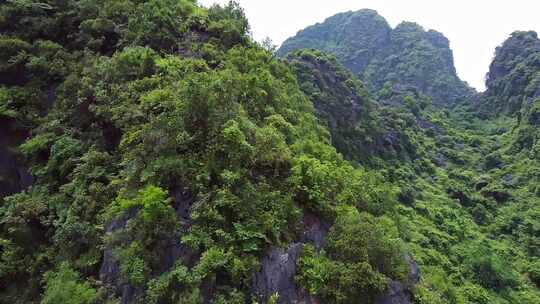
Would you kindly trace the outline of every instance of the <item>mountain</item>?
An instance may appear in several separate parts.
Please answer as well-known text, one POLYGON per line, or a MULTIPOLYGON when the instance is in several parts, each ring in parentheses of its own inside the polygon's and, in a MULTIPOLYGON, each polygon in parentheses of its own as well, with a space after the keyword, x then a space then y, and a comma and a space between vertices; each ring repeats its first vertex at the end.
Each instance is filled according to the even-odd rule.
POLYGON ((311 26, 301 31, 295 36, 286 40, 277 52, 277 54, 282 56, 295 50, 310 48, 317 49, 333 54, 348 68, 356 74, 361 74, 367 67, 372 59, 388 44, 392 29, 385 19, 379 15, 376 11, 367 9, 362 11, 341 13, 327 19, 324 23, 311 26))
POLYGON ((108 303, 205 303, 456 304, 536 304, 540 302, 540 152, 538 137, 540 99, 530 88, 536 86, 536 33, 516 32, 497 51, 485 93, 475 94, 456 78, 446 38, 409 22, 392 29, 373 10, 332 16, 332 27, 314 26, 309 39, 336 49, 328 53, 312 49, 293 50, 281 57, 250 39, 249 24, 240 5, 233 3, 206 8, 191 0, 151 0, 47 1, 9 0, 0 7, 0 241, 0 303, 60 303, 83 304, 108 303), (344 32, 349 47, 337 47, 335 37, 344 32), (467 92, 457 99, 460 84, 467 92))
POLYGON ((442 106, 450 106, 467 100, 476 93, 457 76, 448 39, 438 32, 432 30, 426 31, 419 25, 409 22, 403 22, 393 29, 388 24, 385 19, 372 10, 359 10, 361 11, 341 13, 327 19, 322 23, 311 26, 301 31, 297 35, 286 40, 277 52, 281 57, 295 50, 311 48, 334 54, 338 60, 365 82, 373 92, 380 90, 387 83, 404 90, 415 89, 431 97, 435 105, 442 106))
MULTIPOLYGON (((344 71, 336 57, 315 50, 309 49, 290 52, 284 59, 296 74, 301 89, 315 106, 317 116, 327 125, 336 148, 348 158, 384 173, 385 179, 397 187, 396 199, 400 202, 396 210, 400 223, 400 235, 420 269, 422 280, 414 284, 413 303, 534 303, 539 299, 537 265, 540 202, 537 187, 539 180, 535 173, 540 167, 537 149, 537 105, 535 101, 523 106, 518 116, 503 112, 497 117, 486 118, 476 104, 477 100, 486 101, 486 95, 499 103, 506 97, 489 90, 479 97, 455 107, 452 111, 432 105, 426 96, 414 90, 402 90, 393 86, 387 86, 374 95, 370 95, 351 72, 344 71), (517 292, 518 287, 529 291, 517 292)), ((326 289, 321 286, 317 287, 315 278, 309 277, 301 283, 321 292, 326 289)), ((404 288, 395 294, 408 294, 411 290, 404 288)), ((508 65, 510 71, 521 65, 516 61, 516 67, 508 65)), ((313 258, 318 263, 323 263, 316 254, 313 258)), ((523 69, 516 69, 516 75, 522 75, 523 69)), ((522 94, 521 88, 515 87, 516 93, 522 94)), ((409 299, 398 303, 409 303, 409 299)))
POLYGON ((414 108, 413 112, 417 114, 419 110, 419 102, 423 108, 429 101, 428 97, 406 92, 389 91, 379 96, 374 96, 370 94, 363 83, 351 72, 338 62, 335 56, 314 50, 300 50, 289 54, 284 58, 296 75, 301 89, 311 101, 315 108, 317 117, 324 122, 330 132, 333 146, 348 159, 367 165, 374 165, 380 162, 391 162, 397 160, 410 160, 417 157, 416 146, 412 143, 413 139, 404 130, 420 128, 418 124, 426 124, 412 113, 410 107, 414 108), (400 126, 398 116, 406 117, 407 122, 400 126))

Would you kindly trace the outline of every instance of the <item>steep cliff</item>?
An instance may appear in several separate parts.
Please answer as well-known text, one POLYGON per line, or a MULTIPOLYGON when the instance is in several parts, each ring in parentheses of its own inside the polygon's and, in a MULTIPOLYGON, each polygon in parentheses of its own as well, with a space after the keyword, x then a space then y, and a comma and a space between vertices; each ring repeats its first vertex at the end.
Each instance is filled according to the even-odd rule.
POLYGON ((18 155, 16 147, 25 140, 27 133, 25 130, 16 130, 14 120, 7 118, 2 118, 0 115, 0 199, 7 196, 20 192, 32 184, 32 177, 22 162, 20 154, 18 155))
POLYGON ((496 49, 495 56, 488 73, 486 79, 487 90, 483 95, 480 106, 480 112, 487 116, 491 116, 501 114, 515 114, 520 111, 522 107, 528 107, 534 99, 540 96, 540 39, 538 39, 537 32, 514 32, 501 46, 496 49))
POLYGON ((379 15, 376 11, 367 9, 354 12, 347 12, 338 14, 327 19, 322 23, 317 24, 300 31, 296 36, 285 41, 278 51, 279 56, 283 56, 295 50, 312 48, 333 54, 348 68, 356 74, 361 74, 366 68, 381 49, 385 47, 388 43, 392 29, 384 18, 379 15))
MULTIPOLYGON (((406 104, 405 99, 416 103, 415 98, 422 101, 422 97, 409 90, 400 91, 388 87, 386 93, 376 97, 369 93, 364 84, 351 72, 338 62, 335 56, 314 50, 299 50, 287 55, 285 59, 296 75, 301 89, 314 105, 318 118, 326 124, 331 134, 332 144, 347 158, 366 165, 374 165, 381 160, 387 161, 411 159, 416 158, 416 147, 411 143, 412 139, 396 121, 394 115, 411 115, 411 107, 418 107, 419 105, 406 104)), ((419 121, 408 125, 411 132, 422 128, 419 121)))

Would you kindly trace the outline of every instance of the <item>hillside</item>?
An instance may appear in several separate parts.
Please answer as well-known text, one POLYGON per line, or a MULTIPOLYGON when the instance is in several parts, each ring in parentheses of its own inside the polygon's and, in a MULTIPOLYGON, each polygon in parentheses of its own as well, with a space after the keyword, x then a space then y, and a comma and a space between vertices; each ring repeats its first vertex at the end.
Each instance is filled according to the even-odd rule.
MULTIPOLYGON (((312 50, 302 50, 289 55, 287 59, 297 73, 301 88, 313 102, 320 119, 327 122, 336 146, 346 157, 360 162, 383 173, 386 180, 399 187, 396 198, 400 203, 395 210, 401 239, 406 242, 406 246, 420 268, 422 279, 415 289, 414 303, 533 303, 538 300, 537 275, 539 198, 536 191, 538 179, 534 174, 539 168, 538 158, 526 148, 516 155, 516 139, 522 134, 535 134, 534 127, 504 128, 508 125, 524 125, 511 117, 483 120, 473 104, 447 111, 430 104, 427 96, 390 92, 372 97, 377 100, 378 105, 373 107, 368 96, 354 104, 361 109, 370 109, 370 117, 378 122, 377 127, 371 127, 366 135, 361 126, 370 126, 370 118, 357 119, 341 125, 332 122, 355 113, 346 107, 351 105, 347 87, 359 82, 350 72, 334 73, 342 70, 334 57, 312 50), (322 94, 315 88, 323 88, 329 83, 319 79, 333 79, 331 89, 322 94), (364 158, 355 157, 360 152, 364 158)), ((488 90, 483 97, 493 93, 488 90)), ((366 92, 360 87, 357 92, 366 92)))
MULTIPOLYGON (((538 69, 534 63, 538 39, 535 32, 516 32, 498 49, 488 77, 486 92, 480 95, 472 95, 450 110, 441 109, 421 86, 413 85, 408 88, 398 85, 386 85, 371 97, 379 105, 371 106, 370 115, 378 122, 377 127, 370 127, 368 134, 360 134, 361 126, 373 125, 369 119, 357 120, 355 126, 335 127, 335 123, 328 124, 336 146, 346 157, 362 162, 369 167, 382 169, 387 180, 400 186, 398 211, 406 224, 400 230, 402 239, 406 241, 422 272, 423 280, 417 287, 415 301, 419 303, 447 302, 454 303, 517 303, 536 301, 534 297, 512 298, 510 290, 520 285, 517 273, 522 273, 535 287, 537 262, 539 198, 536 191, 538 180, 534 173, 539 166, 536 152, 536 93, 538 69), (343 130, 348 138, 344 141, 353 147, 341 144, 343 130), (385 151, 407 151, 401 155, 395 153, 388 155, 385 151), (393 145, 383 144, 390 138, 393 145)), ((296 71, 303 91, 310 97, 323 121, 331 121, 327 117, 344 118, 354 112, 333 101, 336 96, 347 96, 342 86, 358 82, 352 74, 345 74, 322 94, 312 88, 329 86, 322 80, 333 74, 325 65, 338 66, 344 55, 330 49, 336 58, 313 50, 322 48, 320 43, 302 39, 304 33, 323 32, 337 22, 328 22, 341 14, 319 24, 308 28, 286 42, 282 50, 303 40, 303 47, 311 50, 295 51, 285 57, 296 71), (303 75, 314 75, 311 79, 303 75)), ((407 60, 401 65, 395 65, 389 74, 399 74, 418 65, 414 60, 407 60)), ((357 16, 355 22, 365 25, 366 21, 358 16, 381 19, 372 11, 364 11, 344 14, 357 16)), ((398 31, 420 32, 417 25, 407 23, 396 27, 398 31)), ((352 97, 336 98, 346 105, 352 97)), ((412 35, 406 43, 415 44, 418 40, 412 35)), ((424 65, 434 62, 430 57, 424 65)), ((356 90, 365 94, 365 88, 356 90)))
POLYGON ((258 304, 316 303, 415 304, 535 304, 540 303, 540 174, 540 97, 538 93, 540 41, 535 32, 515 32, 496 51, 484 94, 476 93, 457 77, 448 41, 442 34, 405 22, 393 29, 372 9, 339 14, 300 32, 275 53, 250 39, 248 20, 238 3, 204 8, 192 0, 154 0, 44 1, 11 0, 0 7, 0 303, 88 304, 175 303, 258 304))

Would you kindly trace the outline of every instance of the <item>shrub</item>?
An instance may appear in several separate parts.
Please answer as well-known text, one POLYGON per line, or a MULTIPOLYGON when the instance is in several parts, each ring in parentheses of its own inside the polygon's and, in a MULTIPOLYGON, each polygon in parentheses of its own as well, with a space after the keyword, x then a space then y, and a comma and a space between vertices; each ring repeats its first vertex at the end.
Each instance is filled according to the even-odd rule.
POLYGON ((96 303, 98 298, 96 290, 92 288, 88 282, 81 282, 78 273, 71 268, 68 263, 64 262, 58 267, 56 271, 47 272, 44 277, 46 284, 45 291, 41 304, 87 304, 96 303))
POLYGON ((324 298, 326 303, 351 303, 359 299, 366 299, 367 302, 372 301, 385 290, 389 279, 404 279, 408 271, 397 229, 392 221, 384 217, 377 218, 367 213, 360 213, 353 207, 341 205, 338 209, 337 219, 328 236, 328 241, 323 252, 317 254, 312 246, 306 246, 299 263, 299 274, 297 279, 301 285, 308 289, 311 293, 319 295, 324 298))

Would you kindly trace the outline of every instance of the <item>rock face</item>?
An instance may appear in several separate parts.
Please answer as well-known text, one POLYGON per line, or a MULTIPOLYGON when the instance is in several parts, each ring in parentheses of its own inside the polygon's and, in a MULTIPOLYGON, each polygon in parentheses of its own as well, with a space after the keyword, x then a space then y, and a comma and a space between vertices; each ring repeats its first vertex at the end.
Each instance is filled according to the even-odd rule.
POLYGON ((298 303, 299 298, 298 291, 294 278, 296 271, 296 263, 301 253, 303 244, 297 243, 293 243, 288 249, 272 248, 263 259, 261 263, 262 267, 261 271, 255 274, 253 283, 254 289, 254 293, 259 299, 261 303, 266 303, 272 295, 277 293, 279 296, 279 303, 298 303))
POLYGON ((389 288, 386 294, 377 300, 375 304, 407 304, 411 303, 411 296, 410 292, 406 289, 402 283, 398 281, 393 281, 389 283, 389 288))
MULTIPOLYGON (((181 235, 189 226, 191 209, 194 199, 192 192, 188 189, 181 186, 174 186, 171 195, 174 199, 174 206, 177 217, 183 225, 180 230, 164 239, 160 240, 157 246, 164 249, 159 253, 159 269, 155 269, 156 275, 160 274, 169 270, 180 260, 186 265, 193 266, 199 257, 199 253, 180 243, 181 235)), ((102 264, 100 270, 100 279, 109 289, 109 294, 120 299, 120 304, 126 304, 137 303, 143 295, 143 289, 134 286, 121 277, 119 262, 114 255, 114 246, 108 245, 104 251, 102 264)), ((127 227, 129 221, 138 215, 140 208, 135 207, 128 210, 107 224, 105 231, 109 236, 115 233, 120 232, 127 227)))
POLYGON ((290 53, 286 58, 296 75, 302 89, 314 105, 318 117, 327 124, 331 135, 333 145, 348 158, 359 161, 364 161, 362 158, 372 154, 374 148, 370 144, 369 138, 378 131, 377 124, 372 115, 375 105, 364 85, 349 71, 340 64, 334 56, 318 51, 306 51, 290 53))
POLYGON ((335 54, 349 69, 355 73, 360 73, 365 69, 376 52, 382 48, 388 42, 391 32, 391 28, 385 19, 379 15, 376 11, 366 9, 361 11, 340 13, 327 19, 322 23, 316 24, 305 29, 297 33, 295 37, 287 39, 278 51, 278 55, 283 56, 295 50, 307 48, 311 48, 335 54))
MULTIPOLYGON (((316 50, 299 50, 285 56, 288 64, 296 75, 301 89, 311 101, 315 108, 317 117, 328 125, 333 146, 348 159, 367 165, 371 164, 375 165, 379 160, 374 160, 373 156, 384 159, 393 160, 397 158, 407 161, 416 158, 416 148, 406 133, 402 129, 397 130, 394 124, 395 120, 390 118, 393 114, 387 112, 396 107, 404 107, 404 96, 411 96, 416 100, 429 102, 429 98, 419 93, 417 89, 411 90, 398 85, 393 86, 390 92, 376 102, 371 96, 365 86, 353 73, 349 71, 332 55, 316 50)), ((418 128, 431 128, 435 130, 436 126, 417 117, 418 128)))
POLYGON ((19 162, 14 151, 15 146, 19 144, 26 136, 26 132, 13 130, 12 124, 10 120, 0 118, 0 198, 19 192, 23 190, 32 184, 33 179, 26 168, 19 162))
POLYGON ((331 224, 320 218, 314 214, 306 213, 302 221, 304 227, 302 236, 300 238, 303 243, 310 243, 318 250, 322 249, 326 242, 326 237, 328 234, 331 227, 331 224))
MULTIPOLYGON (((275 247, 268 250, 261 263, 261 270, 254 275, 253 282, 253 293, 261 303, 267 303, 274 293, 278 295, 278 303, 318 304, 321 302, 315 297, 310 295, 296 284, 295 277, 297 270, 297 262, 300 256, 305 243, 312 243, 318 251, 322 248, 331 225, 323 220, 312 214, 306 214, 303 219, 304 228, 301 237, 301 243, 294 243, 285 249, 275 247)), ((407 256, 406 259, 409 266, 409 274, 406 280, 402 282, 398 281, 390 281, 388 290, 376 300, 376 304, 411 304, 413 295, 412 289, 420 280, 420 271, 418 265, 411 257, 407 256)))
POLYGON ((394 30, 389 26, 385 19, 372 10, 362 10, 355 12, 342 13, 329 18, 322 23, 311 26, 297 33, 297 35, 285 41, 278 52, 281 57, 297 49, 311 48, 334 54, 342 64, 357 75, 373 90, 378 91, 388 82, 392 84, 418 89, 424 94, 430 96, 435 104, 439 106, 449 106, 469 98, 475 94, 474 90, 458 78, 454 65, 453 55, 447 38, 440 33, 432 30, 426 31, 419 25, 409 22, 400 23, 394 30))
MULTIPOLYGON (((120 297, 122 304, 134 303, 138 295, 141 295, 141 290, 130 284, 121 278, 119 263, 113 254, 114 248, 108 247, 104 251, 103 259, 100 271, 100 279, 104 284, 112 289, 111 293, 119 297, 120 297)), ((107 235, 109 235, 125 228, 129 220, 136 216, 139 211, 139 208, 131 208, 118 217, 114 219, 106 226, 105 231, 107 235)))
POLYGON ((293 243, 287 249, 275 248, 270 249, 261 262, 261 270, 254 275, 253 284, 253 293, 259 301, 259 303, 268 303, 268 300, 274 295, 278 296, 277 304, 320 304, 319 300, 297 285, 295 281, 295 277, 297 270, 297 262, 301 254, 304 243, 293 243))
POLYGON ((319 304, 318 299, 310 295, 296 284, 295 277, 297 270, 297 262, 301 254, 304 244, 309 243, 314 245, 318 251, 324 246, 331 224, 313 214, 306 213, 302 219, 303 231, 299 238, 301 242, 291 244, 288 248, 284 249, 280 248, 270 248, 262 260, 261 265, 261 270, 254 275, 253 284, 253 293, 261 303, 267 303, 271 296, 275 294, 279 295, 278 303, 319 304))
POLYGON ((360 120, 364 120, 370 109, 370 104, 369 96, 362 83, 355 79, 353 75, 339 64, 334 57, 321 52, 300 52, 289 54, 286 58, 296 73, 299 82, 305 86, 309 85, 310 97, 313 97, 313 104, 319 114, 318 116, 325 119, 328 123, 331 129, 348 129, 352 127, 360 120), (354 79, 357 83, 352 83, 354 79))
POLYGON ((528 32, 514 32, 501 46, 497 47, 495 57, 490 66, 486 81, 487 88, 493 88, 499 80, 509 75, 516 66, 519 63, 534 54, 540 52, 540 41, 536 32, 530 31, 528 32))

